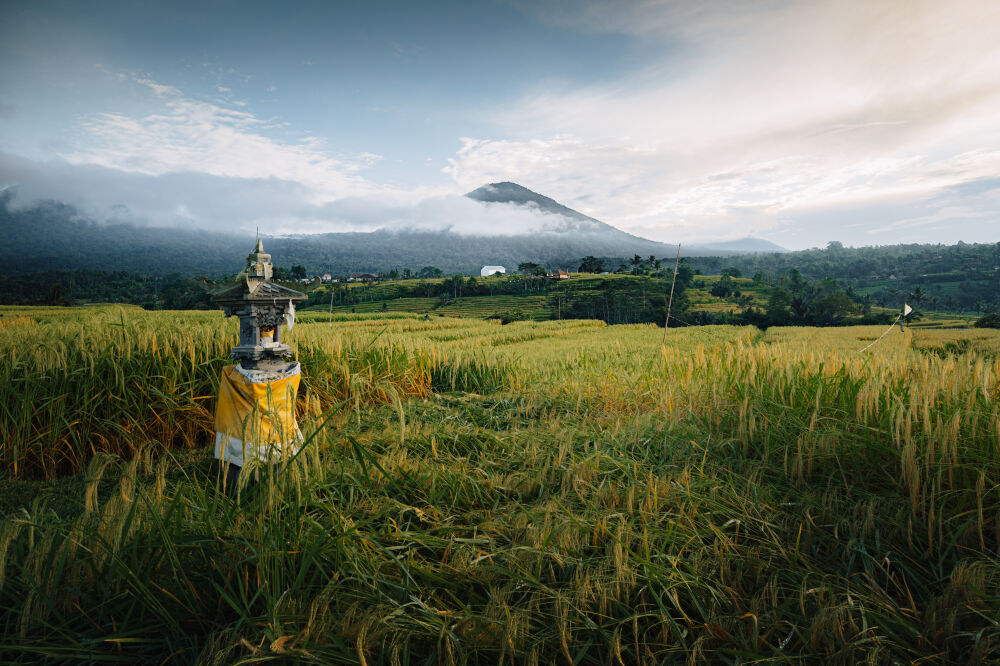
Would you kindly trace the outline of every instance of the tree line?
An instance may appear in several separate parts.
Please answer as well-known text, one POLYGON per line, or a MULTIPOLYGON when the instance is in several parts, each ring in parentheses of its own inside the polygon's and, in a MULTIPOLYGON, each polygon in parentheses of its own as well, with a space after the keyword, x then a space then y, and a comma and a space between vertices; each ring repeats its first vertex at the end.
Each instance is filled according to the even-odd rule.
POLYGON ((794 252, 745 255, 733 257, 691 257, 690 262, 695 269, 705 274, 718 274, 727 267, 735 268, 746 276, 761 274, 765 280, 775 281, 794 268, 804 278, 815 280, 830 278, 854 289, 857 294, 870 296, 872 305, 895 308, 914 294, 918 295, 923 306, 930 310, 961 312, 988 312, 1000 309, 1000 243, 984 244, 927 245, 916 244, 875 247, 848 248, 833 240, 823 249, 814 249, 794 252))
MULTIPOLYGON (((804 325, 825 326, 864 323, 885 323, 894 319, 894 314, 872 314, 873 297, 831 278, 811 280, 795 267, 775 277, 760 270, 747 282, 738 267, 726 266, 709 290, 711 294, 732 304, 734 312, 718 313, 694 310, 688 296, 697 272, 690 259, 679 261, 672 305, 668 302, 674 266, 663 267, 645 257, 625 267, 626 276, 597 275, 587 280, 559 280, 548 277, 545 267, 529 262, 520 264, 521 273, 488 278, 453 275, 440 279, 419 278, 415 275, 440 275, 442 271, 431 266, 409 272, 411 279, 354 284, 334 283, 321 290, 317 285, 289 284, 308 292, 305 306, 353 305, 368 302, 385 302, 399 298, 438 298, 443 305, 461 297, 545 294, 553 317, 599 319, 611 324, 654 323, 662 325, 669 304, 674 325, 751 324, 763 328, 775 325, 804 325)), ((0 283, 0 304, 69 305, 87 302, 114 302, 138 304, 148 309, 215 309, 209 293, 220 283, 204 278, 188 278, 176 274, 162 277, 119 271, 78 270, 7 276, 0 283)), ((927 305, 927 294, 919 284, 903 297, 916 309, 915 316, 927 305)), ((276 278, 301 275, 303 267, 276 268, 276 278)), ((604 262, 586 256, 579 264, 598 272, 604 262)), ((995 326, 997 314, 982 317, 979 326, 995 326)), ((504 313, 507 320, 517 320, 517 313, 504 313)))

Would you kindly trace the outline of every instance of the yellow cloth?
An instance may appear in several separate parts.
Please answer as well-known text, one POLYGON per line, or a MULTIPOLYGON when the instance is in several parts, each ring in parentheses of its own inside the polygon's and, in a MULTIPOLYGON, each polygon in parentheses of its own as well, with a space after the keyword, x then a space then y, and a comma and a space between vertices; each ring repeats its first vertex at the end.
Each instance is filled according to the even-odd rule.
POLYGON ((282 373, 264 373, 243 370, 237 365, 226 366, 222 371, 215 418, 215 457, 242 466, 247 459, 254 458, 264 461, 274 461, 295 453, 302 438, 295 417, 295 401, 300 379, 300 365, 292 362, 282 373))

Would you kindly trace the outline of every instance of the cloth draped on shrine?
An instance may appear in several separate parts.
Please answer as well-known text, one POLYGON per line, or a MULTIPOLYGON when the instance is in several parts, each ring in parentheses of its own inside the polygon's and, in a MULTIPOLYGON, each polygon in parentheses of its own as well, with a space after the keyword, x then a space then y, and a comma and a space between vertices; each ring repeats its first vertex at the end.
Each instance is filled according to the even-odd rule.
POLYGON ((222 371, 215 417, 215 458, 243 467, 248 460, 256 459, 265 462, 279 462, 296 453, 303 439, 295 418, 295 402, 301 376, 300 363, 292 362, 280 371, 262 371, 242 369, 239 364, 225 366, 222 371))

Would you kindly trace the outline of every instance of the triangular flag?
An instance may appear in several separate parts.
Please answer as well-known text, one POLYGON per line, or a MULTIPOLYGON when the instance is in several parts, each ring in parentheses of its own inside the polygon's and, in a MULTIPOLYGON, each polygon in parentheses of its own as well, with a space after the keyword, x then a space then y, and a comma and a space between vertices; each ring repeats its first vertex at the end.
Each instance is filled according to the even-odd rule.
POLYGON ((913 308, 907 304, 904 303, 904 308, 903 315, 906 316, 910 314, 913 310, 913 308))
POLYGON ((295 311, 294 304, 290 298, 289 300, 288 307, 284 317, 287 327, 289 331, 293 328, 295 320, 295 311))

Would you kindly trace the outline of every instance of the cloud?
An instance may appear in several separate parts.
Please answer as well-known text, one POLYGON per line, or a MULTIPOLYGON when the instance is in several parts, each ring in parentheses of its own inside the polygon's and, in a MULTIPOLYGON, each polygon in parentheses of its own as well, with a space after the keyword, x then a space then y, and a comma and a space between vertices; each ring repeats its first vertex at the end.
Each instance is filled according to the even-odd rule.
POLYGON ((534 207, 483 203, 458 195, 429 196, 415 203, 396 205, 374 198, 347 198, 328 204, 320 209, 320 214, 328 219, 347 221, 361 229, 383 229, 448 230, 464 235, 487 236, 505 236, 532 233, 564 232, 573 227, 574 222, 562 216, 544 212, 534 207))
POLYGON ((873 226, 866 230, 867 234, 877 237, 892 234, 919 232, 922 228, 931 227, 953 226, 958 222, 966 221, 974 223, 984 229, 995 227, 997 215, 996 211, 1000 209, 1000 180, 995 177, 988 177, 978 181, 973 181, 962 186, 946 188, 922 206, 918 214, 903 215, 891 223, 873 226))
POLYGON ((178 89, 146 78, 120 75, 122 79, 149 91, 154 110, 144 115, 109 112, 99 114, 85 121, 75 149, 61 153, 60 157, 71 164, 101 166, 125 172, 156 176, 173 173, 200 173, 227 178, 288 180, 303 185, 310 203, 321 203, 346 195, 375 194, 384 189, 357 175, 379 157, 368 152, 355 157, 333 154, 315 137, 294 141, 280 140, 268 135, 279 126, 258 118, 248 111, 189 98, 178 89))
POLYGON ((408 229, 429 230, 449 229, 460 234, 490 236, 565 230, 568 220, 530 208, 483 204, 458 195, 428 195, 414 201, 377 196, 349 196, 320 203, 313 202, 307 185, 286 179, 237 177, 189 171, 154 174, 121 170, 93 164, 74 164, 61 160, 38 162, 0 152, 0 182, 14 189, 13 207, 23 209, 49 198, 75 206, 83 218, 100 222, 121 222, 152 226, 250 232, 258 228, 267 235, 408 229))
POLYGON ((278 137, 287 131, 283 123, 260 119, 249 111, 227 104, 193 99, 176 88, 142 76, 113 75, 122 83, 145 91, 152 108, 143 113, 105 112, 84 120, 73 148, 43 162, 0 152, 0 183, 13 186, 15 207, 28 207, 41 200, 54 199, 76 206, 87 219, 229 231, 251 231, 258 227, 267 235, 392 229, 451 230, 461 234, 502 235, 564 229, 566 219, 527 208, 487 205, 451 193, 456 187, 400 189, 367 180, 363 173, 384 158, 368 151, 352 155, 335 154, 317 139, 284 140, 278 137))
POLYGON ((14 207, 28 208, 43 200, 55 200, 75 206, 85 218, 101 222, 113 221, 155 226, 176 226, 217 230, 251 230, 258 225, 286 224, 312 213, 315 208, 306 203, 310 193, 303 185, 291 181, 271 178, 253 179, 212 175, 188 171, 155 175, 90 164, 73 164, 59 159, 42 162, 0 153, 0 182, 15 190, 14 207))
POLYGON ((146 92, 152 107, 143 113, 105 112, 84 120, 73 148, 43 162, 0 152, 0 183, 14 188, 14 206, 23 208, 50 198, 75 206, 87 219, 228 231, 251 231, 258 227, 267 235, 411 228, 425 230, 449 229, 462 234, 499 235, 563 228, 567 220, 531 209, 486 205, 450 193, 455 187, 401 189, 370 182, 363 173, 384 158, 368 151, 346 156, 333 153, 320 141, 309 137, 293 141, 275 137, 287 131, 284 124, 259 118, 242 108, 189 98, 180 89, 134 75, 113 75, 123 83, 146 92))
POLYGON ((592 0, 510 0, 511 5, 546 22, 598 32, 615 32, 634 36, 661 39, 664 35, 694 39, 723 29, 730 33, 735 32, 752 17, 776 6, 776 2, 756 2, 745 0, 716 0, 704 3, 694 3, 683 0, 622 0, 612 3, 592 0))
POLYGON ((547 21, 581 30, 619 32, 633 39, 640 67, 618 81, 581 87, 539 85, 492 116, 507 137, 466 138, 445 171, 463 187, 510 178, 632 232, 643 230, 659 240, 747 235, 749 227, 778 229, 804 211, 870 201, 929 199, 946 187, 972 181, 997 168, 1000 137, 1000 42, 994 38, 1000 4, 970 0, 796 3, 767 1, 697 3, 647 0, 632 2, 549 2, 526 4, 521 9, 547 21))
MULTIPOLYGON (((250 77, 219 66, 207 87, 219 99, 201 98, 148 76, 108 72, 99 97, 103 114, 75 108, 86 116, 73 128, 55 127, 37 147, 10 138, 6 150, 52 160, 30 162, 0 155, 6 182, 17 182, 22 205, 31 198, 65 198, 97 217, 127 213, 153 224, 186 224, 228 228, 264 222, 284 231, 364 229, 396 225, 497 229, 537 228, 538 219, 499 217, 450 194, 500 180, 513 180, 620 228, 665 242, 739 237, 763 232, 786 245, 821 244, 858 219, 833 216, 878 211, 883 219, 851 229, 877 229, 880 242, 892 242, 892 234, 944 227, 950 218, 966 238, 995 202, 984 194, 969 195, 960 188, 1000 172, 1000 42, 994 36, 1000 5, 984 1, 895 0, 804 2, 781 0, 624 0, 612 3, 589 0, 523 1, 523 12, 573 31, 620 33, 621 59, 610 72, 635 62, 628 75, 598 83, 538 81, 525 74, 523 94, 506 103, 478 102, 485 116, 456 104, 442 115, 475 117, 464 126, 477 128, 445 166, 448 184, 406 188, 373 181, 373 171, 405 178, 400 154, 350 153, 313 136, 293 133, 284 119, 260 117, 247 102, 230 98, 250 77)), ((403 54, 413 52, 413 44, 380 42, 403 54)), ((418 153, 419 172, 432 174, 418 153)))

